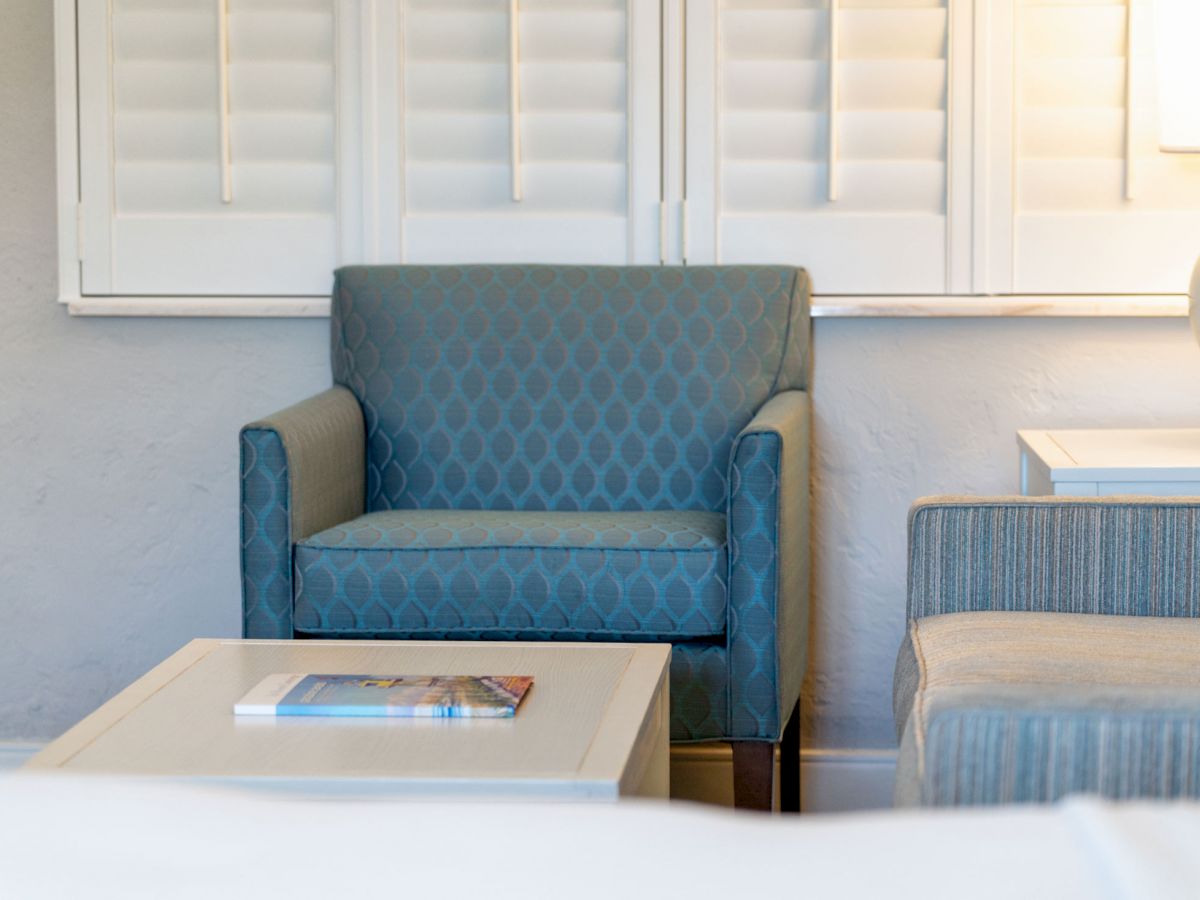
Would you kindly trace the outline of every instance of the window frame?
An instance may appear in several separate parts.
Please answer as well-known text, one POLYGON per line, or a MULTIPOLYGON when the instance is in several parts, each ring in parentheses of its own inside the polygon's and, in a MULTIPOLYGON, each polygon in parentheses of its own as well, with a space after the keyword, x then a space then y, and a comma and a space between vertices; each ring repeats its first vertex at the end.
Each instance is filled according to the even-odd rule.
MULTIPOLYGON (((1013 76, 1011 51, 1004 60, 1003 47, 1012 45, 1016 0, 948 0, 948 94, 947 295, 814 296, 813 317, 1187 317, 1185 285, 1178 294, 1027 295, 1011 294, 1013 238, 1011 225, 1013 209, 1013 76)), ((321 317, 329 315, 329 298, 320 296, 137 296, 83 295, 80 260, 82 215, 79 142, 77 0, 54 0, 57 214, 59 301, 75 316, 254 317, 321 317)), ((387 211, 363 209, 363 222, 376 221, 381 228, 362 239, 367 259, 380 256, 380 236, 387 232, 387 211)), ((378 0, 364 0, 364 16, 394 17, 378 0)), ((662 0, 667 15, 682 15, 682 0, 662 0)), ((370 189, 364 172, 363 204, 381 193, 370 189)), ((370 122, 362 122, 364 136, 371 134, 370 122)), ((664 136, 663 154, 673 145, 664 136)))

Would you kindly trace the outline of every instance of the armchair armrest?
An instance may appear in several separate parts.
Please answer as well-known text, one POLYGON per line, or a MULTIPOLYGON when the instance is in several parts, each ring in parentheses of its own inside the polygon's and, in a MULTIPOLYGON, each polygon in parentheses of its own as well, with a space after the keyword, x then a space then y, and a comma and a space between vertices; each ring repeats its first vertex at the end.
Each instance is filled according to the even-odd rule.
POLYGON ((346 388, 338 386, 244 427, 241 432, 241 558, 243 597, 243 634, 255 638, 292 638, 292 548, 294 543, 319 531, 362 514, 365 501, 365 430, 362 412, 356 397, 346 388))
POLYGON ((1059 612, 1200 617, 1200 498, 1120 497, 1098 498, 1028 497, 934 497, 918 500, 909 513, 908 619, 972 610, 1059 612))
POLYGON ((798 696, 806 666, 809 617, 809 488, 810 398, 805 391, 787 390, 772 397, 733 442, 729 479, 728 540, 730 563, 728 628, 731 737, 776 742, 798 696))

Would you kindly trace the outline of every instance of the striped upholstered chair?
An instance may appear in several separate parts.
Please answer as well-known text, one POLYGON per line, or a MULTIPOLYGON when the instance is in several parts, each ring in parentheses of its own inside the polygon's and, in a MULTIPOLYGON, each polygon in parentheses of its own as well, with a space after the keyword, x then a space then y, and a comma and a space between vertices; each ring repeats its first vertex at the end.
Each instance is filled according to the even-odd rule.
POLYGON ((895 709, 901 744, 896 789, 898 805, 944 805, 1050 801, 1082 791, 1114 798, 1200 796, 1200 498, 931 498, 915 504, 909 521, 908 632, 896 664, 895 709))
POLYGON ((798 697, 805 664, 808 608, 808 278, 802 270, 785 267, 386 266, 345 268, 337 273, 332 308, 332 389, 243 429, 242 435, 242 556, 244 632, 248 637, 606 640, 671 642, 672 740, 734 742, 736 801, 749 807, 771 803, 774 745, 784 742, 784 808, 798 804, 798 697))

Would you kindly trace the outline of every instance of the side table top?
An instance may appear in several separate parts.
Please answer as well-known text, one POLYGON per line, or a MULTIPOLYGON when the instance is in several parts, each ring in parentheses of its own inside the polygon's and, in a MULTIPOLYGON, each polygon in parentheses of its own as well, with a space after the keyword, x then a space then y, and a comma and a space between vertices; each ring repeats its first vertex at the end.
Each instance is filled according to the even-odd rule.
POLYGON ((1049 468, 1051 479, 1056 482, 1081 481, 1159 482, 1200 480, 1200 429, 1086 429, 1018 430, 1018 442, 1023 451, 1037 457, 1049 468))
POLYGON ((313 782, 369 782, 372 790, 400 789, 403 793, 600 796, 623 792, 622 780, 639 776, 628 771, 664 719, 670 646, 637 644, 351 641, 247 641, 200 639, 188 644, 36 755, 26 767, 129 774, 313 782), (234 716, 232 705, 265 676, 278 672, 439 675, 533 675, 535 683, 513 719, 451 719, 234 716))

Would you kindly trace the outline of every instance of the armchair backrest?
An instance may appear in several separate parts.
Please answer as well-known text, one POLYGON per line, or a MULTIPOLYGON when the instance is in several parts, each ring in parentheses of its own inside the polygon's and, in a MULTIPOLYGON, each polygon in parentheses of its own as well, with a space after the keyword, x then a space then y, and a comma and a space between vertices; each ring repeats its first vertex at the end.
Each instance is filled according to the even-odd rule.
POLYGON ((1200 617, 1200 498, 1115 496, 1105 497, 922 497, 909 512, 908 583, 908 617, 912 619, 963 611, 1025 611, 1119 615, 1200 617))
POLYGON ((579 509, 724 509, 730 445, 760 406, 778 390, 805 387, 809 339, 808 278, 803 270, 785 266, 631 267, 521 265, 347 267, 337 272, 332 309, 332 362, 334 381, 353 390, 363 407, 367 431, 367 509, 404 508, 579 509))

